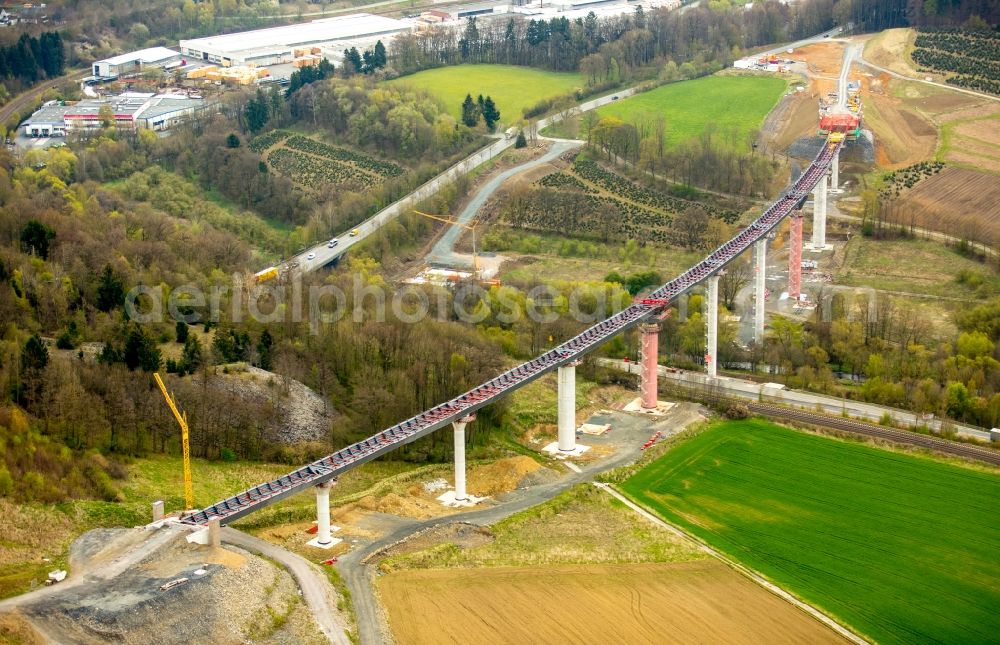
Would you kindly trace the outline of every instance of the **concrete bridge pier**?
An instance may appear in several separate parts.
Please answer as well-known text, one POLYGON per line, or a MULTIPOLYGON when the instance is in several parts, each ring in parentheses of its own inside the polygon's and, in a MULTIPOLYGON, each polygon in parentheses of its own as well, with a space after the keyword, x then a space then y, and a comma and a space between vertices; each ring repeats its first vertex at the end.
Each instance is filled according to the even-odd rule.
POLYGON ((766 253, 768 241, 766 237, 754 243, 754 292, 755 296, 753 338, 755 343, 759 346, 763 344, 764 338, 765 304, 766 274, 766 253))
POLYGON ((335 544, 331 534, 329 494, 332 483, 328 481, 315 485, 317 516, 317 531, 316 538, 310 541, 309 544, 321 548, 329 548, 335 544))
POLYGON ((467 415, 458 420, 453 422, 454 438, 455 493, 455 501, 464 501, 468 500, 468 496, 466 488, 465 445, 465 429, 467 424, 475 420, 475 415, 467 415))
POLYGON ((788 290, 789 298, 796 300, 800 299, 801 291, 802 251, 803 219, 801 212, 797 212, 792 214, 790 218, 789 241, 789 267, 788 290))
POLYGON ((827 176, 824 174, 814 190, 814 210, 812 238, 812 250, 817 251, 821 251, 826 249, 826 241, 825 234, 827 211, 827 176))
POLYGON ((718 325, 718 305, 719 283, 720 274, 717 273, 708 278, 706 298, 707 315, 706 319, 707 333, 707 344, 705 358, 707 375, 713 378, 717 376, 717 347, 718 325))
POLYGON ((640 402, 642 408, 646 410, 656 410, 658 406, 658 340, 660 328, 659 323, 642 323, 639 328, 640 333, 641 361, 640 402))
POLYGON ((831 167, 830 182, 830 189, 834 191, 839 191, 839 151, 833 158, 831 167))
POLYGON ((575 368, 580 362, 575 361, 558 368, 558 411, 557 415, 558 421, 558 451, 566 453, 576 451, 576 442, 575 377, 575 368))

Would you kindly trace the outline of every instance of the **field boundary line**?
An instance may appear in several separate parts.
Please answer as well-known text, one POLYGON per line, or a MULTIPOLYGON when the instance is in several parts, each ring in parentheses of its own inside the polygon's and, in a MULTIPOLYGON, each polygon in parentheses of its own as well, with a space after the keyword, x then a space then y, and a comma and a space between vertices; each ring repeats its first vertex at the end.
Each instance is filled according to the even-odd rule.
POLYGON ((813 617, 847 640, 858 645, 871 645, 868 641, 820 610, 773 583, 752 569, 733 560, 696 536, 665 520, 625 495, 609 484, 600 482, 590 482, 596 487, 610 494, 643 517, 677 536, 692 542, 702 551, 719 560, 729 567, 758 585, 813 617))

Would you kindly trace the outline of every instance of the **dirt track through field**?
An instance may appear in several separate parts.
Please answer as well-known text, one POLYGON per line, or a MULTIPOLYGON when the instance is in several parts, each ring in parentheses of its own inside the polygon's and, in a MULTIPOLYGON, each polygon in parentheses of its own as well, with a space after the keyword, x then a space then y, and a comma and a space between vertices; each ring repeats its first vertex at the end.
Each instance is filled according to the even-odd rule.
POLYGON ((842 643, 838 636, 805 614, 713 559, 693 562, 638 565, 595 565, 414 570, 389 574, 377 582, 396 640, 402 645, 452 643, 655 643, 672 642, 701 643, 842 643))

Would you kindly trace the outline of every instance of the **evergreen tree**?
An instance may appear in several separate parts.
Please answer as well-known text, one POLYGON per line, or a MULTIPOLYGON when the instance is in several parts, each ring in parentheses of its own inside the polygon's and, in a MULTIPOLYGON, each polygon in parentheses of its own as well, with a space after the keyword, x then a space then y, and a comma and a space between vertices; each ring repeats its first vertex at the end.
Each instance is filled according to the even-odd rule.
POLYGON ((374 56, 371 50, 365 50, 362 57, 363 61, 361 71, 366 74, 370 74, 375 71, 376 67, 374 61, 374 56))
POLYGON ((22 230, 20 237, 21 244, 25 252, 32 253, 43 259, 47 259, 50 243, 55 236, 55 230, 36 220, 30 220, 22 230))
POLYGON ((226 147, 231 149, 240 148, 240 139, 236 134, 232 133, 227 136, 226 141, 226 147))
POLYGON ((46 346, 38 335, 34 334, 27 341, 22 351, 20 370, 20 381, 15 389, 16 398, 22 404, 32 408, 34 402, 40 400, 44 384, 44 372, 49 360, 49 356, 46 346))
POLYGON ((523 131, 519 131, 515 143, 515 148, 520 149, 525 148, 527 144, 525 136, 523 131))
POLYGON ((264 329, 259 339, 256 347, 258 356, 258 367, 265 370, 271 370, 273 366, 272 354, 273 338, 267 329, 264 329))
POLYGON ((161 356, 154 340, 139 325, 132 325, 127 336, 123 354, 123 359, 127 367, 133 371, 140 368, 144 371, 153 372, 160 368, 161 356))
POLYGON ((182 320, 177 320, 175 326, 176 343, 185 343, 189 336, 189 327, 186 321, 182 320))
POLYGON ((350 65, 345 64, 345 73, 357 73, 361 73, 363 65, 362 58, 356 47, 352 47, 344 51, 344 61, 350 65))
POLYGON ((494 129, 500 118, 501 114, 490 96, 487 96, 482 109, 483 118, 488 129, 492 132, 494 129))
POLYGON ((99 278, 97 290, 97 299, 96 306, 100 311, 109 312, 123 303, 125 294, 124 284, 121 278, 117 275, 109 264, 106 265, 99 278))
POLYGON ((468 93, 462 105, 462 122, 469 127, 475 127, 478 123, 480 115, 478 107, 471 97, 468 93))
POLYGON ((202 346, 197 336, 189 336, 185 342, 179 367, 189 373, 193 373, 202 365, 203 361, 202 346))
POLYGON ((381 40, 377 40, 373 54, 373 63, 376 69, 380 69, 385 67, 387 63, 387 58, 386 49, 381 40))
POLYGON ((245 117, 247 129, 250 133, 255 133, 259 131, 265 126, 269 119, 269 111, 267 102, 261 89, 258 89, 256 97, 247 102, 245 109, 245 117))

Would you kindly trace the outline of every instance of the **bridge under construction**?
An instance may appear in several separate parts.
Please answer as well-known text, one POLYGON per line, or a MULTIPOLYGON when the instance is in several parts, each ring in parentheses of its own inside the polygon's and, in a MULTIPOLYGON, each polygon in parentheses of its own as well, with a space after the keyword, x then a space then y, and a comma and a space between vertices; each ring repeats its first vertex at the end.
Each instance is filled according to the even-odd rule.
POLYGON ((329 521, 329 484, 343 473, 451 424, 455 432, 456 500, 466 498, 464 482, 464 428, 474 417, 475 412, 552 371, 559 371, 558 450, 566 454, 575 451, 575 366, 584 356, 623 332, 639 326, 642 337, 642 407, 656 407, 658 319, 667 313, 667 308, 682 295, 703 283, 707 286, 708 328, 705 362, 709 376, 716 375, 716 329, 718 317, 718 282, 727 265, 752 248, 754 256, 756 302, 754 314, 755 339, 763 341, 765 252, 768 240, 786 217, 799 215, 810 193, 814 193, 813 243, 818 248, 825 246, 826 195, 831 171, 835 177, 845 133, 833 132, 805 171, 753 223, 680 275, 633 304, 556 347, 452 399, 269 482, 262 483, 185 516, 182 521, 195 526, 227 524, 311 487, 317 494, 318 546, 331 543, 329 521))

